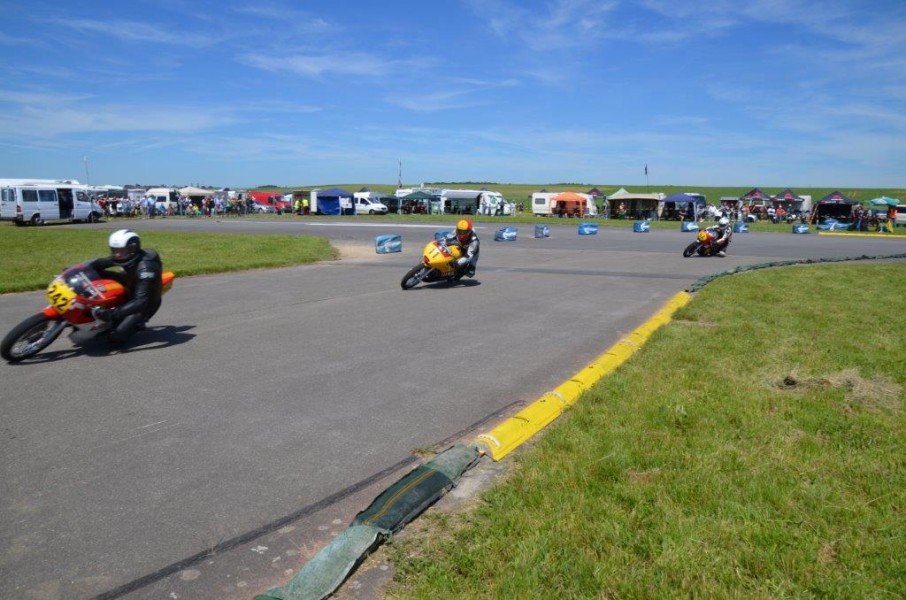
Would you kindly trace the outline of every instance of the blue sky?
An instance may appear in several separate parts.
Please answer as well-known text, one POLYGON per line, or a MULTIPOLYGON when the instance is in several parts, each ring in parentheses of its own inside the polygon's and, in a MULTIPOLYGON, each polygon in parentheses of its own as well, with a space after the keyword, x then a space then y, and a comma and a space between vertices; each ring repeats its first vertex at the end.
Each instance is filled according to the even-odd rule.
POLYGON ((906 1, 703 0, 699 1, 484 0, 412 1, 175 0, 110 2, 92 1, 0 0, 4 26, 0 33, 0 177, 75 178, 95 184, 164 183, 242 187, 272 184, 287 186, 338 183, 397 183, 400 160, 404 185, 428 181, 473 181, 645 185, 645 164, 650 185, 795 187, 906 187, 906 1))

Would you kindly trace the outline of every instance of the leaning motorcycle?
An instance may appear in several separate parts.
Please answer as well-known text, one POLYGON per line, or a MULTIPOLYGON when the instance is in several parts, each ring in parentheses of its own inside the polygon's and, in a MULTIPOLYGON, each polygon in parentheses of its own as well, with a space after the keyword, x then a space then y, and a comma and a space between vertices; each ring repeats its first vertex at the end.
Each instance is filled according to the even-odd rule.
POLYGON ((426 283, 442 281, 452 282, 458 280, 454 264, 456 260, 462 256, 461 248, 455 245, 449 246, 442 240, 434 240, 425 246, 421 263, 411 268, 401 280, 401 286, 403 290, 411 289, 420 283, 426 283))
POLYGON ((717 238, 716 232, 710 228, 706 228, 699 231, 696 237, 696 241, 692 242, 683 250, 683 257, 690 257, 696 253, 700 256, 708 256, 716 254, 717 251, 714 247, 714 243, 717 238))
MULTIPOLYGON (((89 263, 82 263, 68 268, 53 279, 45 292, 49 305, 40 312, 25 319, 11 330, 0 343, 0 356, 11 363, 20 361, 33 356, 51 344, 69 326, 86 337, 98 335, 110 329, 110 323, 96 319, 93 313, 94 308, 115 308, 127 302, 127 292, 123 285, 112 279, 102 277, 89 263)), ((166 270, 162 275, 162 292, 169 291, 176 274, 166 270)))

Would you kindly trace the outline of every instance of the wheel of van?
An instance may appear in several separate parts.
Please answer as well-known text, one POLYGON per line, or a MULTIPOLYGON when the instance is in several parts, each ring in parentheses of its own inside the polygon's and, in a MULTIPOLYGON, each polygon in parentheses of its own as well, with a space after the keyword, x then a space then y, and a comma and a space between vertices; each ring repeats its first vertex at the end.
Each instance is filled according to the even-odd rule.
POLYGON ((30 221, 32 225, 37 226, 44 225, 44 221, 41 218, 39 214, 35 214, 31 219, 31 221, 30 221))
POLYGON ((373 210, 369 210, 368 214, 370 215, 374 215, 375 213, 376 212, 372 209, 373 210))
POLYGON ((99 218, 96 212, 92 211, 93 212, 90 212, 86 220, 87 222, 91 224, 99 222, 99 218))

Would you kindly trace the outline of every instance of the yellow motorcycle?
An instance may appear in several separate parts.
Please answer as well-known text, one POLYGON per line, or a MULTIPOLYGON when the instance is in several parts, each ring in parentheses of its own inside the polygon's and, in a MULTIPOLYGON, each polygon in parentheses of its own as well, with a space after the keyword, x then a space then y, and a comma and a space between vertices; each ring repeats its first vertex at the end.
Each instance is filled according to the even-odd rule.
POLYGON ((423 251, 422 262, 410 269, 401 280, 401 286, 403 290, 410 289, 423 282, 428 283, 442 281, 454 282, 459 279, 454 264, 456 260, 462 256, 462 249, 456 245, 448 246, 444 240, 434 240, 426 245, 423 251))

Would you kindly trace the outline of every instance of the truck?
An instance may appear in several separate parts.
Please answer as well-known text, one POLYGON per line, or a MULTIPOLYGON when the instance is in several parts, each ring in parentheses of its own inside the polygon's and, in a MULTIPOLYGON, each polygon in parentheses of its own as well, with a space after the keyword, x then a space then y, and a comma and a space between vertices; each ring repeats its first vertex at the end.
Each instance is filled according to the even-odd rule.
POLYGON ((31 224, 40 225, 53 221, 96 222, 104 215, 103 210, 90 194, 87 186, 67 181, 41 180, 38 182, 26 180, 0 180, 0 220, 12 221, 17 225, 31 224))

